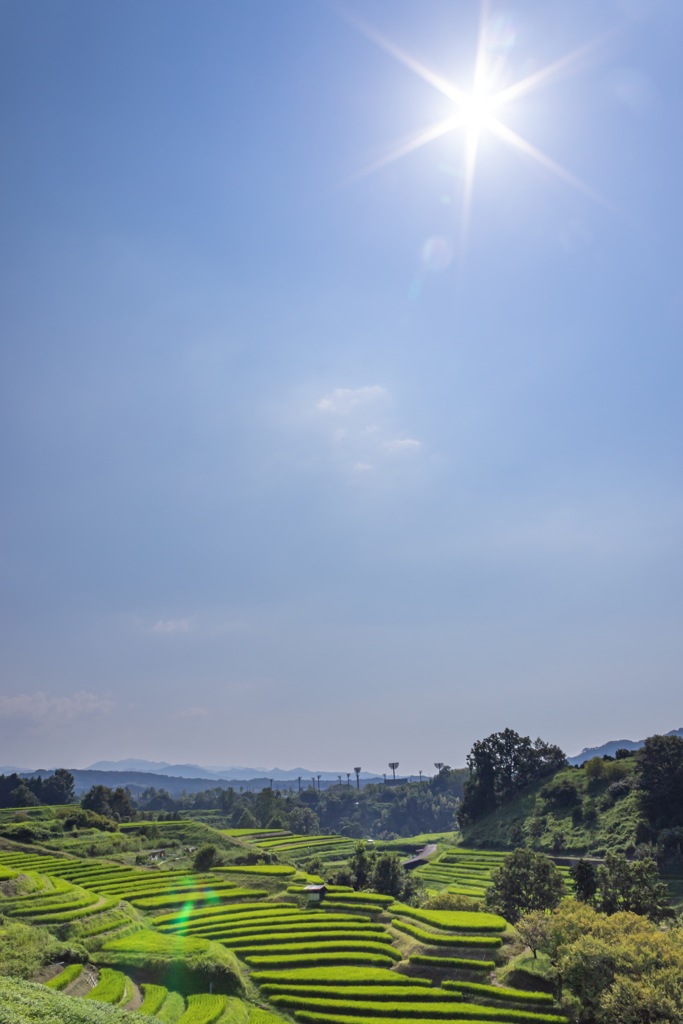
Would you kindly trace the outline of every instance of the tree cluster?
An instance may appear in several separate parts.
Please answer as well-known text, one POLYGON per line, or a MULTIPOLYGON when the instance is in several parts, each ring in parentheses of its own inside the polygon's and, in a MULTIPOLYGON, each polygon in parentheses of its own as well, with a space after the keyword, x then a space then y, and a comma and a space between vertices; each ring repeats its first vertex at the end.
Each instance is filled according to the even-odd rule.
POLYGON ((299 834, 331 832, 358 839, 367 836, 384 839, 427 832, 448 831, 457 827, 456 816, 467 771, 444 768, 432 779, 395 785, 370 784, 358 791, 353 784, 330 787, 320 791, 310 785, 299 792, 281 792, 268 788, 256 793, 217 788, 173 798, 166 791, 152 788, 143 791, 137 799, 137 806, 143 813, 160 812, 167 814, 192 810, 218 810, 233 827, 280 827, 299 834))
POLYGON ((558 994, 568 1015, 582 1024, 679 1024, 683 1019, 683 936, 680 929, 664 931, 646 918, 629 912, 619 911, 610 916, 599 912, 584 902, 566 898, 552 914, 536 912, 521 919, 517 927, 520 934, 533 950, 543 952, 549 957, 558 994))
POLYGON ((337 873, 333 880, 337 884, 352 885, 355 890, 365 890, 391 896, 404 902, 414 902, 422 893, 422 885, 417 877, 404 870, 399 855, 389 851, 380 853, 364 842, 358 842, 346 866, 337 873))
POLYGON ((5 808, 65 804, 75 801, 73 776, 68 770, 59 768, 52 775, 42 778, 38 775, 25 777, 14 773, 6 776, 0 774, 0 807, 5 808))
POLYGON ((655 922, 659 922, 673 915, 669 907, 667 886, 660 879, 656 862, 651 858, 640 858, 629 862, 624 855, 607 852, 603 862, 598 864, 581 859, 572 869, 577 899, 590 905, 598 911, 610 915, 621 912, 629 912, 648 917, 655 922))
POLYGON ((545 777, 552 775, 567 764, 566 756, 561 749, 540 739, 533 741, 508 728, 475 743, 466 759, 469 775, 464 790, 464 797, 459 814, 461 824, 470 823, 501 806, 529 784, 545 777))

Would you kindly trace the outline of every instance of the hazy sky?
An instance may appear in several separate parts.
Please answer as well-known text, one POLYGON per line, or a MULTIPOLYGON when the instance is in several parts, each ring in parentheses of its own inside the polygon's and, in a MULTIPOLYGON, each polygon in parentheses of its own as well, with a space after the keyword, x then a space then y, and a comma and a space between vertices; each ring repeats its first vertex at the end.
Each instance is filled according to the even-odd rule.
POLYGON ((505 726, 561 744, 569 753, 611 738, 638 737, 683 726, 682 236, 681 54, 683 7, 679 0, 534 0, 481 8, 469 0, 355 0, 345 9, 317 0, 135 0, 4 0, 0 8, 2 624, 1 763, 82 766, 96 759, 125 757, 322 769, 430 769, 435 759, 459 766, 473 741, 505 726), (477 103, 470 101, 478 51, 477 103))

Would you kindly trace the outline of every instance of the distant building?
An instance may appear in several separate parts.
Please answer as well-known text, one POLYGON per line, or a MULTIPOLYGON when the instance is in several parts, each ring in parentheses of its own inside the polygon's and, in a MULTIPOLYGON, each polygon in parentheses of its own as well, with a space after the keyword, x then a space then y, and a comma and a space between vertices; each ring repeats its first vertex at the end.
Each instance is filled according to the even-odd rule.
POLYGON ((310 884, 304 887, 304 892, 307 898, 308 904, 320 904, 323 900, 327 892, 327 888, 325 884, 310 884))

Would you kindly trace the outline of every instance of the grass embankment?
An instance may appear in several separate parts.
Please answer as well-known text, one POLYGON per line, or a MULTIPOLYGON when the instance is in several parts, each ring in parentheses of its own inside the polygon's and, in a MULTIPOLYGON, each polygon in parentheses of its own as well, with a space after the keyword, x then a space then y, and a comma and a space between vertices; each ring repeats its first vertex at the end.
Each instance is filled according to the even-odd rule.
POLYGON ((641 818, 633 785, 635 781, 633 758, 605 763, 601 775, 587 767, 562 769, 550 780, 546 779, 533 784, 503 806, 463 829, 463 845, 493 849, 511 849, 523 845, 554 855, 582 855, 603 856, 607 851, 630 853, 635 848, 637 829, 641 818), (576 797, 571 797, 571 787, 576 791, 576 797), (565 789, 564 798, 558 790, 565 789))

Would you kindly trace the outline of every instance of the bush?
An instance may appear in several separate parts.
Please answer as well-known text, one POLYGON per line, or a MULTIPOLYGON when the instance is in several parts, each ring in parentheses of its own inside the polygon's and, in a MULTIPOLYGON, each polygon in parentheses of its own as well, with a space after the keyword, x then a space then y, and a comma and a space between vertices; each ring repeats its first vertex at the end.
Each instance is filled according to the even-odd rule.
POLYGON ((214 844, 206 843, 201 846, 196 853, 194 858, 193 865, 195 871, 200 872, 208 871, 213 867, 220 863, 219 851, 214 844))

